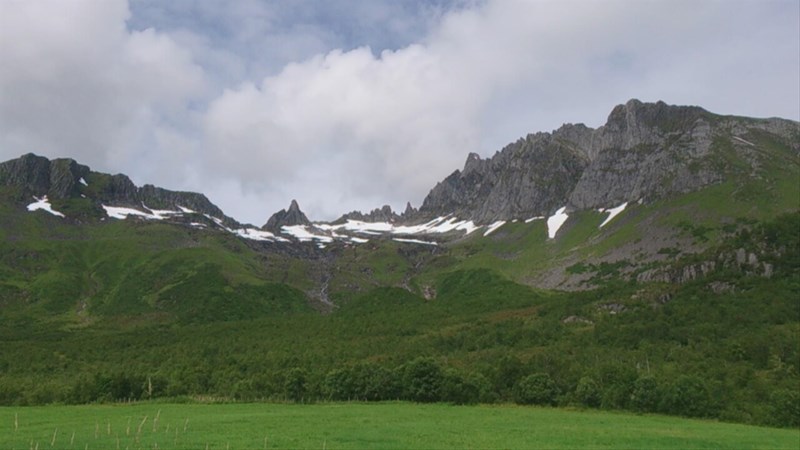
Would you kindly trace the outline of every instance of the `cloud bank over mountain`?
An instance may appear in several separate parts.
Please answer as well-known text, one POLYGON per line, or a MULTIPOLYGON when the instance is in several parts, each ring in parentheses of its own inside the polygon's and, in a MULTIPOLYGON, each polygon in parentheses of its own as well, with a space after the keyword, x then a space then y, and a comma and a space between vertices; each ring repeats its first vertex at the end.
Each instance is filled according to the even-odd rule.
POLYGON ((476 2, 321 2, 236 1, 230 9, 223 2, 27 1, 0 1, 0 160, 26 153, 73 157, 104 171, 125 171, 137 182, 201 191, 238 220, 260 223, 295 197, 312 218, 328 218, 353 209, 370 209, 387 200, 397 209, 410 200, 417 205, 435 182, 461 166, 469 151, 487 155, 528 132, 552 130, 565 121, 582 118, 592 127, 603 123, 612 106, 633 97, 679 104, 699 104, 715 112, 800 119, 800 7, 796 1, 686 2, 581 1, 561 2, 494 1, 476 2))

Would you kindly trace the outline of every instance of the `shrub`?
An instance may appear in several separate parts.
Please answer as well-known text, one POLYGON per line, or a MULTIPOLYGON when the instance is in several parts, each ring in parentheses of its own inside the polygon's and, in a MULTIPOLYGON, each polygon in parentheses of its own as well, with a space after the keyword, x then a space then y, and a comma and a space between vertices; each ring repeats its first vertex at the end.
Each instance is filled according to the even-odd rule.
POLYGON ((582 405, 590 407, 599 407, 601 398, 600 389, 597 383, 592 377, 584 376, 578 382, 575 393, 577 399, 582 405))
POLYGON ((637 379, 634 383, 630 398, 630 404, 632 409, 641 412, 653 412, 657 410, 659 402, 658 384, 655 378, 651 376, 644 376, 637 379))
POLYGON ((288 399, 298 402, 303 400, 305 396, 307 388, 307 374, 305 370, 295 367, 287 372, 284 384, 284 393, 288 399))
POLYGON ((479 386, 470 379, 453 370, 448 370, 444 377, 442 389, 442 399, 455 404, 474 404, 478 403, 481 392, 479 386))
POLYGON ((800 393, 795 390, 780 390, 773 393, 770 397, 771 418, 774 425, 789 427, 796 427, 800 426, 800 393))
POLYGON ((515 402, 521 404, 554 405, 559 394, 557 385, 551 377, 545 373, 537 373, 524 378, 516 385, 514 395, 515 402))
POLYGON ((403 370, 403 389, 404 397, 410 400, 420 402, 435 402, 441 399, 443 376, 442 370, 438 364, 431 358, 417 358, 406 365, 403 370))
POLYGON ((695 376, 682 375, 668 387, 661 400, 661 409, 666 413, 695 417, 711 416, 713 412, 713 408, 710 394, 706 385, 703 380, 695 376))

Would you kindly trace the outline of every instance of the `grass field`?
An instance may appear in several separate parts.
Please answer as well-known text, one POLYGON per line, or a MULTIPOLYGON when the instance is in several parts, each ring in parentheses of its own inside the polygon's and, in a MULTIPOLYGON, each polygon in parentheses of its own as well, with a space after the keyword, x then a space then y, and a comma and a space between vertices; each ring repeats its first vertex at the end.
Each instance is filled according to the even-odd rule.
POLYGON ((222 449, 304 448, 311 449, 360 448, 376 449, 489 448, 785 448, 800 448, 800 430, 766 428, 652 415, 642 416, 618 413, 510 406, 451 406, 440 404, 424 405, 407 403, 294 405, 290 404, 182 404, 142 403, 131 405, 8 407, 0 408, 0 449, 21 449, 222 449))

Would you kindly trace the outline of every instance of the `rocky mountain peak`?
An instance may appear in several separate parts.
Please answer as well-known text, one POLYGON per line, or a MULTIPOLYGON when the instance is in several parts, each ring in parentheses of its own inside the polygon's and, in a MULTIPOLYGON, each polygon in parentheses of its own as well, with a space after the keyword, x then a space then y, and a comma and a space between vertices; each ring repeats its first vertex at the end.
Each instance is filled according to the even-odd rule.
POLYGON ((384 205, 380 208, 376 208, 366 214, 359 211, 353 211, 345 214, 335 221, 333 223, 341 223, 350 220, 354 220, 366 222, 379 222, 394 223, 402 218, 396 214, 389 205, 384 205))
POLYGON ((50 200, 85 198, 93 202, 96 211, 102 211, 101 205, 141 208, 145 205, 150 208, 176 211, 181 207, 189 208, 199 213, 210 215, 219 219, 228 226, 238 226, 236 221, 224 215, 222 211, 202 194, 197 193, 172 191, 150 185, 138 187, 126 175, 120 174, 112 175, 92 171, 88 166, 82 165, 70 158, 50 159, 34 154, 26 154, 19 158, 0 163, 0 186, 13 186, 20 190, 21 200, 27 201, 33 196, 47 195, 50 200))
POLYGON ((489 159, 481 159, 476 153, 468 156, 463 171, 456 171, 435 186, 424 200, 418 216, 429 218, 450 214, 484 224, 498 220, 521 219, 547 214, 563 206, 575 209, 608 208, 625 202, 648 201, 693 191, 724 180, 727 172, 724 158, 715 157, 714 142, 730 142, 730 148, 741 154, 741 161, 751 161, 755 169, 757 156, 740 138, 751 131, 772 133, 780 142, 791 142, 792 130, 784 122, 792 124, 797 135, 797 123, 718 116, 696 106, 674 106, 662 102, 648 103, 633 99, 612 109, 605 125, 595 129, 579 124, 566 124, 551 133, 535 133, 508 145, 489 159))
POLYGON ((469 153, 462 172, 461 172, 463 177, 474 171, 480 171, 483 165, 482 163, 484 162, 477 153, 469 153))
POLYGON ((282 209, 271 216, 262 228, 263 229, 275 233, 280 233, 282 227, 286 226, 303 225, 310 225, 311 223, 305 214, 301 210, 297 201, 293 199, 288 209, 282 209))
POLYGON ((411 203, 409 202, 408 201, 405 209, 401 216, 401 217, 406 218, 411 218, 413 215, 417 213, 417 209, 412 207, 411 203))
POLYGON ((52 199, 68 198, 77 194, 77 185, 79 180, 91 171, 88 167, 79 164, 72 159, 56 159, 52 160, 30 153, 16 159, 0 163, 0 185, 15 186, 21 188, 23 195, 47 195, 52 199))

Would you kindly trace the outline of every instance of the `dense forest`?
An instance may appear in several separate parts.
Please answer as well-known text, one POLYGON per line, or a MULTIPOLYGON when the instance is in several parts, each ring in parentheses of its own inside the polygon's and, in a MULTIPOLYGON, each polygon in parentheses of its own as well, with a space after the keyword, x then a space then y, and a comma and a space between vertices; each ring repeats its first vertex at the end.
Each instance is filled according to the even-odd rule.
POLYGON ((374 401, 402 399, 420 402, 507 402, 653 412, 777 426, 800 426, 800 234, 800 212, 747 227, 701 254, 682 257, 675 262, 677 269, 709 260, 721 261, 740 248, 756 254, 772 268, 768 274, 743 266, 717 265, 715 270, 681 284, 662 282, 638 283, 618 275, 611 266, 598 289, 579 292, 542 291, 518 284, 489 269, 467 269, 443 273, 436 281, 437 297, 430 301, 408 290, 395 287, 376 288, 341 300, 335 313, 324 315, 309 309, 286 309, 251 320, 191 320, 163 323, 144 316, 114 316, 85 328, 71 328, 21 315, 5 315, 0 330, 0 405, 126 401, 169 398, 175 401, 374 401))

